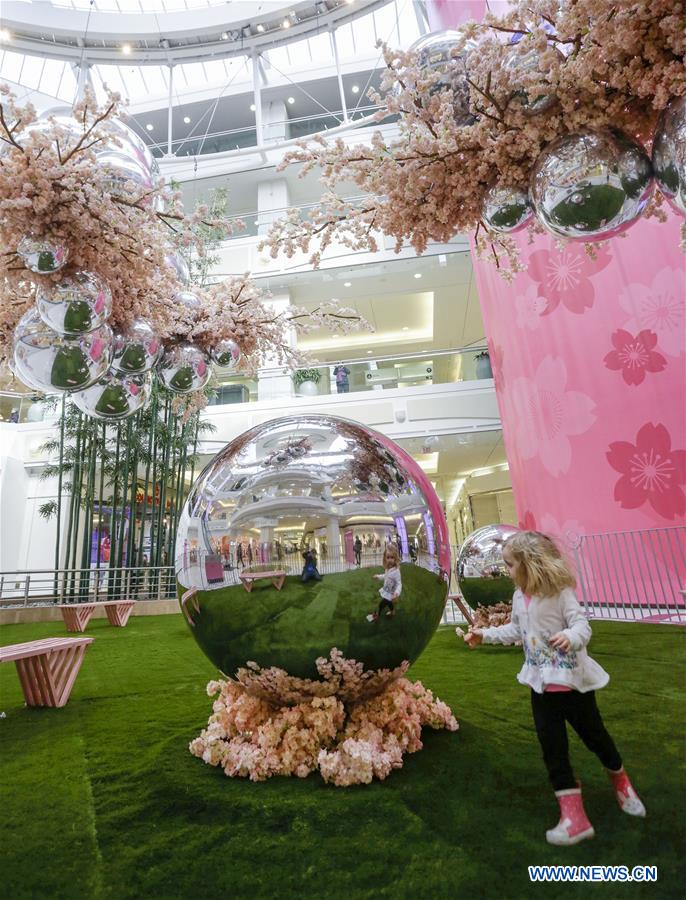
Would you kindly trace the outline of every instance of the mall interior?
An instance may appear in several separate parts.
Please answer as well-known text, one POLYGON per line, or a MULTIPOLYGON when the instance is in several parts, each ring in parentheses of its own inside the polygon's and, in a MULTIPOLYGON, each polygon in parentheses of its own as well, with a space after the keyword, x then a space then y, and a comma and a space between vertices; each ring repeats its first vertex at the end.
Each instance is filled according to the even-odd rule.
MULTIPOLYGON (((305 361, 289 367, 278 353, 263 353, 257 365, 210 365, 199 411, 178 412, 175 393, 158 378, 146 415, 91 418, 74 393, 26 377, 16 316, 7 327, 16 351, 0 363, 0 662, 0 679, 5 752, 1 784, 9 815, 3 829, 10 897, 49 897, 297 897, 530 896, 528 862, 620 863, 657 872, 663 897, 677 896, 683 880, 683 816, 673 805, 683 786, 683 626, 686 622, 686 276, 682 251, 686 188, 686 77, 672 81, 682 117, 675 155, 681 187, 657 217, 639 217, 651 194, 601 243, 564 242, 558 230, 513 233, 523 265, 509 280, 476 247, 474 230, 458 229, 444 243, 430 238, 422 251, 377 227, 372 250, 335 234, 313 266, 310 250, 270 248, 276 222, 313 215, 328 190, 317 167, 283 160, 301 146, 390 147, 407 137, 401 113, 386 109, 384 45, 405 53, 432 36, 512 9, 509 0, 46 0, 3 0, 0 10, 0 78, 21 108, 31 103, 39 119, 68 116, 84 97, 106 107, 112 91, 122 96, 121 120, 149 163, 155 185, 178 192, 186 215, 206 206, 231 225, 230 233, 204 229, 205 257, 186 247, 175 256, 183 291, 206 296, 216 286, 246 278, 268 316, 314 316, 312 328, 286 328, 286 346, 305 361), (564 840, 540 837, 553 815, 526 698, 516 680, 522 647, 470 649, 469 632, 513 626, 512 590, 523 588, 503 554, 503 542, 524 531, 548 534, 573 573, 580 620, 593 626, 593 655, 613 678, 602 709, 648 811, 623 817, 598 796, 608 789, 577 739, 572 749, 592 793, 586 805, 598 838, 570 851, 549 845, 582 842, 594 830, 561 823, 564 840), (304 681, 326 677, 319 665, 334 647, 376 671, 417 678, 450 706, 424 718, 394 700, 397 718, 446 730, 406 739, 397 760, 385 742, 349 756, 332 739, 305 765, 305 736, 269 764, 257 756, 258 705, 300 710, 304 681), (31 648, 76 632, 92 638, 59 663, 31 648), (317 316, 327 303, 346 309, 358 327, 342 329, 317 316), (207 698, 218 674, 235 679, 214 703, 207 698), (401 572, 403 593, 388 593, 388 570, 401 572)), ((340 176, 340 210, 361 209, 372 195, 340 176)), ((652 11, 678 32, 682 5, 660 0, 652 11)), ((550 0, 541 29, 575 2, 550 0)), ((341 706, 374 692, 346 695, 336 669, 341 706)), ((1 188, 0 209, 10 216, 11 190, 1 188)), ((0 178, 11 147, 3 137, 0 178)), ((523 33, 504 27, 513 46, 523 33)))

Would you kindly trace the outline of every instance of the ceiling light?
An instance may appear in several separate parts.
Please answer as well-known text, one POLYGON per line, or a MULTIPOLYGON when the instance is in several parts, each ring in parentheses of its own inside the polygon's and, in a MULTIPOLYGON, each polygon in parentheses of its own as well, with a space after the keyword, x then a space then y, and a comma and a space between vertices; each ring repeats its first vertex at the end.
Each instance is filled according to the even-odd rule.
POLYGON ((9 41, 11 38, 11 34, 9 30, 5 28, 1 28, 0 31, 0 40, 3 41, 9 41))
POLYGON ((291 23, 290 22, 288 19, 284 19, 282 26, 285 29, 290 28, 291 23))
POLYGON ((409 329, 409 327, 407 326, 403 326, 402 329, 403 332, 407 332, 409 329))
POLYGON ((293 97, 289 97, 288 96, 287 101, 289 104, 293 104, 295 102, 295 98, 293 97))
POLYGON ((260 23, 256 26, 256 30, 261 33, 263 33, 265 29, 264 25, 260 23))
POLYGON ((256 110, 256 108, 255 104, 251 104, 250 106, 250 110, 253 112, 257 111, 256 110))
POLYGON ((350 287, 352 283, 348 281, 344 283, 344 287, 350 287))
POLYGON ((192 119, 188 116, 184 116, 183 120, 185 124, 190 124, 191 120, 192 119))
POLYGON ((414 276, 415 279, 420 279, 422 278, 422 274, 420 273, 415 273, 414 276))
POLYGON ((368 352, 367 350, 367 355, 370 355, 374 352, 370 350, 368 352))
POLYGON ((146 125, 146 129, 149 131, 151 131, 154 129, 154 125, 151 123, 147 123, 146 125))
POLYGON ((223 33, 222 31, 221 38, 223 40, 228 40, 229 36, 228 32, 224 31, 223 33))
POLYGON ((121 48, 122 52, 126 55, 128 55, 131 53, 132 49, 131 45, 127 43, 124 43, 121 48))
POLYGON ((351 89, 353 91, 351 92, 355 94, 359 93, 359 86, 357 85, 353 85, 351 89))

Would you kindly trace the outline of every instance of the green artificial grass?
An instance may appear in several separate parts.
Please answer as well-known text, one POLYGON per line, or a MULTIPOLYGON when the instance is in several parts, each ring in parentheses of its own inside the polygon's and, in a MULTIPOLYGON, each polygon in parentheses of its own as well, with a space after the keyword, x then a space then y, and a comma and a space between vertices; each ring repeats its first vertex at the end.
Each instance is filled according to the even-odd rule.
MULTIPOLYGON (((599 763, 572 737, 572 754, 597 839, 567 849, 548 847, 543 832, 557 821, 555 801, 548 786, 530 719, 528 691, 514 681, 522 660, 520 648, 485 647, 470 652, 451 629, 440 629, 410 672, 450 704, 461 722, 458 733, 425 732, 425 747, 382 783, 343 789, 325 785, 317 773, 304 780, 280 778, 257 784, 227 777, 188 754, 187 746, 206 723, 211 705, 204 684, 217 673, 195 645, 181 616, 131 618, 126 629, 111 628, 104 619, 91 621, 87 633, 94 636, 67 707, 55 710, 25 708, 13 664, 0 665, 2 756, 2 895, 13 900, 24 898, 439 898, 677 897, 683 894, 684 706, 684 631, 675 627, 613 623, 594 623, 593 655, 613 676, 610 686, 598 694, 602 712, 649 811, 644 821, 620 813, 599 763), (529 884, 527 864, 657 864, 658 884, 529 884)), ((0 636, 3 645, 65 633, 59 623, 5 626, 0 636)))
MULTIPOLYGON (((444 609, 446 589, 444 581, 428 570, 418 566, 401 564, 402 591, 393 617, 381 616, 377 622, 369 623, 365 616, 378 608, 380 582, 371 576, 384 570, 381 566, 326 574, 321 581, 301 582, 300 576, 287 576, 280 592, 267 579, 255 581, 249 594, 241 584, 197 591, 188 610, 194 621, 193 635, 207 655, 222 672, 232 675, 250 659, 263 668, 276 666, 297 677, 315 679, 319 677, 314 663, 318 657, 327 656, 332 647, 338 648, 346 658, 358 660, 368 668, 394 668, 407 659, 415 661, 433 635, 444 609)), ((177 595, 182 596, 185 589, 179 585, 177 595)))

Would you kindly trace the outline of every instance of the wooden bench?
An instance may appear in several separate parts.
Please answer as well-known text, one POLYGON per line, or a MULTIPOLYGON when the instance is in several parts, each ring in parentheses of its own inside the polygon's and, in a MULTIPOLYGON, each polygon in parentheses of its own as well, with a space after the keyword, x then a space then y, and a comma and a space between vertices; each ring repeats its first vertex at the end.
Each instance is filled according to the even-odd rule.
POLYGON ((264 571, 260 572, 242 572, 239 577, 246 591, 250 593, 252 589, 254 581, 260 579, 269 579, 275 588, 280 591, 284 583, 286 575, 286 571, 264 571))
POLYGON ((27 706, 62 707, 66 705, 79 670, 87 647, 95 639, 91 637, 74 638, 57 637, 0 647, 0 662, 15 662, 27 706))
POLYGON ((135 600, 116 600, 114 601, 103 601, 83 603, 60 604, 59 608, 68 631, 81 633, 85 631, 89 621, 97 607, 104 607, 110 624, 116 627, 125 627, 135 604, 135 600))

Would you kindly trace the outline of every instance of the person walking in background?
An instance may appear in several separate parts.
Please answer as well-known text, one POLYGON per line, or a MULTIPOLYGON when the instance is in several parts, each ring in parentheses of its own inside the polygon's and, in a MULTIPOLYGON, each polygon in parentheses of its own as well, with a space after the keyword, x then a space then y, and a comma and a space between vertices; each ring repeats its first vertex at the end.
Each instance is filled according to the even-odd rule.
POLYGON ((359 568, 361 564, 362 542, 358 534, 355 540, 354 545, 354 551, 355 563, 359 568))
POLYGON ((614 741, 606 729, 596 703, 595 690, 608 684, 609 676, 586 652, 591 636, 591 628, 575 596, 576 579, 570 567, 551 538, 539 532, 524 531, 512 535, 503 545, 503 558, 517 589, 513 597, 512 618, 509 624, 483 629, 471 627, 463 636, 470 649, 484 643, 511 644, 521 640, 526 659, 517 680, 530 687, 533 718, 548 774, 560 808, 559 824, 545 833, 548 843, 561 846, 575 844, 596 834, 583 807, 580 784, 574 776, 569 757, 566 723, 570 724, 587 747, 595 753, 607 771, 621 809, 629 815, 643 817, 647 813, 629 779, 614 741))
POLYGON ((337 393, 345 393, 349 392, 349 379, 350 369, 343 365, 338 365, 334 368, 333 373, 336 381, 337 393))

